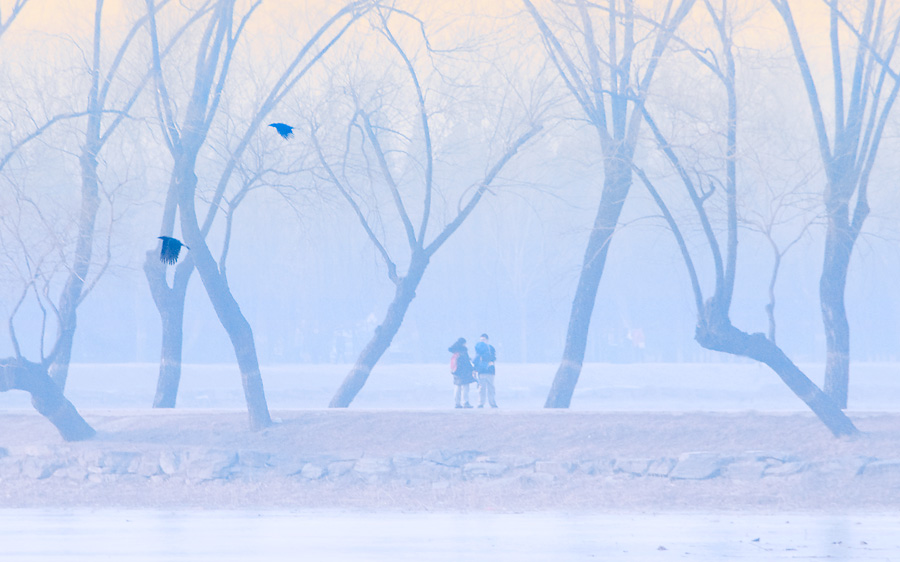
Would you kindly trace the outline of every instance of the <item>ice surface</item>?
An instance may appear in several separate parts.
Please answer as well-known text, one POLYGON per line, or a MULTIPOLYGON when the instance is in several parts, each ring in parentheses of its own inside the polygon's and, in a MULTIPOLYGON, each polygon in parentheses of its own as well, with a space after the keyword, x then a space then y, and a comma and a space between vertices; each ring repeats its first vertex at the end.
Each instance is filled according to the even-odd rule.
MULTIPOLYGON (((806 407, 770 369, 758 364, 742 362, 738 363, 680 363, 586 364, 573 397, 572 409, 611 411, 807 411, 806 407)), ((352 407, 412 410, 452 407, 452 381, 446 364, 385 364, 376 366, 352 407)), ((155 392, 158 364, 74 364, 71 368, 66 394, 79 409, 132 408, 150 407, 155 392)), ((348 371, 350 365, 268 365, 261 369, 269 405, 272 409, 324 408, 348 371)), ((184 365, 178 407, 240 409, 245 407, 239 372, 233 364, 209 365, 184 365)), ((556 369, 554 364, 499 364, 496 377, 497 399, 503 409, 529 410, 542 408, 556 369)), ((851 411, 897 411, 900 406, 900 365, 892 363, 861 363, 852 366, 849 401, 851 411)), ((20 390, 0 394, 0 409, 32 409, 29 396, 20 390)), ((801 365, 813 381, 821 385, 823 365, 801 365)))
POLYGON ((56 511, 0 510, 0 559, 22 562, 169 561, 294 561, 298 560, 361 561, 410 561, 507 560, 524 561, 573 560, 659 561, 670 560, 768 560, 833 559, 858 561, 895 560, 900 554, 899 515, 720 514, 698 513, 576 515, 556 513, 543 514, 310 512, 134 511, 56 511))

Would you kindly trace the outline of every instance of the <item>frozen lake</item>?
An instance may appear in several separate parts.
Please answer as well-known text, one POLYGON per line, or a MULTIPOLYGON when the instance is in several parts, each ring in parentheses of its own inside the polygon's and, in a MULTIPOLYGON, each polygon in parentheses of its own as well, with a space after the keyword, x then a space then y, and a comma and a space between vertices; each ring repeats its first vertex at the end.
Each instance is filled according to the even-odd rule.
POLYGON ((659 561, 670 560, 820 560, 886 561, 900 559, 900 515, 841 515, 713 513, 623 514, 552 514, 304 512, 183 511, 74 510, 0 510, 0 559, 19 562, 172 561, 294 561, 298 560, 399 561, 513 560, 517 561, 577 560, 659 561))
MULTIPOLYGON (((586 364, 573 397, 572 409, 612 411, 806 411, 806 407, 770 369, 754 362, 728 363, 680 363, 586 364)), ((453 387, 446 364, 379 364, 351 407, 415 410, 451 408, 453 387)), ((150 408, 155 393, 158 364, 72 364, 65 393, 79 409, 150 408)), ((271 365, 261 367, 269 407, 275 410, 325 408, 349 369, 350 365, 271 365)), ((239 409, 246 407, 238 371, 234 364, 184 364, 177 407, 239 409)), ((542 408, 556 370, 556 364, 501 364, 496 375, 497 399, 502 409, 533 410, 542 408)), ((897 411, 900 406, 900 363, 853 363, 849 403, 850 411, 897 411)), ((29 396, 23 391, 0 392, 0 409, 32 409, 29 396)), ((816 384, 822 385, 824 365, 799 365, 816 384)), ((470 402, 477 403, 477 388, 472 384, 470 402)))

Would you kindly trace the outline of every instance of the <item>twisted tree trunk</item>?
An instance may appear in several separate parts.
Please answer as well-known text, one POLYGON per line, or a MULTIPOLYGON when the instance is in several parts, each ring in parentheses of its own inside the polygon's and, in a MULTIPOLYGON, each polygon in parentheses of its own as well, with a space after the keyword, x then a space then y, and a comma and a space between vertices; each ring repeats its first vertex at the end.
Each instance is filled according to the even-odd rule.
POLYGON ((364 385, 371 371, 388 348, 399 329, 411 303, 415 297, 415 293, 430 259, 422 251, 414 254, 407 276, 398 279, 395 295, 387 310, 384 320, 375 330, 374 334, 360 354, 354 366, 345 378, 329 404, 330 408, 348 407, 364 385))
POLYGON ((63 394, 61 389, 50 377, 45 366, 19 358, 0 359, 0 392, 16 389, 31 393, 33 406, 56 427, 65 441, 77 441, 89 439, 95 435, 95 430, 86 422, 73 405, 63 394))

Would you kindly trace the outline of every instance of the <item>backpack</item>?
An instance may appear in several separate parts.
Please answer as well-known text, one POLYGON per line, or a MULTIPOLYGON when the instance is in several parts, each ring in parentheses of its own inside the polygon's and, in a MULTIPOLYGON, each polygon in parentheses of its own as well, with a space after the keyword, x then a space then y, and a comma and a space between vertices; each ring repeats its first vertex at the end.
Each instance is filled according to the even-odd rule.
POLYGON ((492 345, 488 344, 488 351, 483 355, 485 362, 490 363, 496 361, 496 356, 495 349, 492 345))
POLYGON ((460 355, 460 353, 459 352, 455 352, 452 356, 450 362, 450 366, 451 374, 455 374, 457 373, 458 363, 458 359, 460 355))

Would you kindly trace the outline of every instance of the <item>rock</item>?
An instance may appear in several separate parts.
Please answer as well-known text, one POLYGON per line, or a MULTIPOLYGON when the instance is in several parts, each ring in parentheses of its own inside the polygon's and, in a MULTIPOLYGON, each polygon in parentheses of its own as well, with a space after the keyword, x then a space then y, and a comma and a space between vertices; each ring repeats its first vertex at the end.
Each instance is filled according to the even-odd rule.
POLYGON ((864 465, 860 470, 859 474, 869 477, 895 477, 900 476, 900 459, 887 459, 885 460, 875 460, 864 465))
POLYGON ((462 451, 441 451, 441 460, 435 460, 432 458, 428 459, 435 462, 439 462, 448 466, 461 467, 466 464, 475 461, 478 457, 484 455, 481 452, 472 450, 466 450, 462 451))
POLYGON ((540 473, 551 474, 555 476, 561 476, 569 473, 572 465, 569 463, 554 461, 535 461, 534 468, 535 473, 540 473))
POLYGON ((673 459, 669 458, 662 458, 651 461, 646 472, 646 476, 668 477, 677 462, 673 459))
POLYGON ((536 462, 535 457, 525 456, 512 456, 510 457, 503 457, 497 460, 499 462, 503 462, 514 469, 522 469, 533 468, 536 462))
POLYGON ((211 450, 193 457, 187 467, 187 475, 190 479, 199 481, 225 479, 229 478, 233 472, 233 468, 238 463, 238 456, 236 452, 211 450))
POLYGON ((703 480, 713 478, 720 475, 721 470, 731 461, 730 457, 723 457, 715 453, 703 452, 691 452, 680 455, 676 464, 668 475, 670 479, 703 480))
POLYGON ((465 464, 462 468, 465 475, 469 477, 498 477, 506 473, 510 468, 506 465, 501 463, 489 461, 479 461, 465 464))
POLYGON ((408 483, 412 483, 435 482, 444 480, 448 481, 461 474, 461 469, 426 460, 416 465, 406 467, 397 470, 397 477, 403 479, 408 483))
POLYGON ((619 473, 623 473, 636 476, 643 476, 647 471, 652 461, 648 460, 622 459, 616 459, 614 466, 614 472, 619 473))
POLYGON ((173 475, 179 470, 181 463, 181 456, 178 452, 172 451, 162 451, 160 454, 158 464, 163 474, 168 475, 173 475))
POLYGON ((820 474, 842 476, 855 476, 861 473, 865 465, 876 459, 870 457, 860 456, 853 456, 851 457, 843 457, 834 459, 830 459, 810 466, 809 469, 814 470, 820 474))
POLYGON ((108 474, 128 474, 135 471, 140 459, 139 453, 127 451, 109 451, 101 454, 97 464, 101 473, 108 474))
POLYGON ((364 475, 381 475, 389 473, 392 471, 393 467, 390 459, 371 457, 364 457, 357 460, 354 465, 354 471, 364 475))
POLYGON ((788 476, 800 473, 806 469, 808 465, 806 462, 796 461, 789 461, 791 462, 786 462, 779 465, 769 465, 764 471, 763 475, 767 477, 772 476, 788 476))
POLYGON ((313 463, 307 463, 301 470, 299 474, 303 478, 311 480, 317 480, 323 477, 327 473, 326 468, 320 465, 313 463))
POLYGON ((68 465, 60 459, 52 459, 36 457, 28 457, 21 462, 21 475, 27 478, 39 479, 44 479, 48 478, 58 470, 68 465))
POLYGON ((243 466, 250 468, 268 468, 271 455, 270 454, 256 451, 240 451, 238 454, 238 462, 243 466))
POLYGON ((343 476, 353 469, 356 461, 352 460, 340 460, 331 462, 327 466, 327 474, 331 477, 338 477, 343 476))
POLYGON ((723 469, 722 474, 724 477, 736 480, 754 480, 762 478, 764 471, 768 465, 765 462, 756 460, 740 460, 729 464, 723 469))
POLYGON ((78 482, 83 482, 87 480, 90 474, 88 470, 85 467, 75 464, 69 466, 59 470, 55 474, 55 476, 66 478, 78 482))
POLYGON ((403 454, 392 457, 391 461, 394 469, 399 470, 419 464, 423 460, 421 456, 410 454, 403 454))
POLYGON ((594 476, 601 475, 608 475, 612 473, 615 462, 615 459, 586 459, 578 462, 576 469, 585 474, 594 476))
POLYGON ((547 473, 542 473, 534 472, 536 473, 523 474, 519 477, 519 481, 523 487, 538 487, 553 484, 557 478, 553 474, 547 473))
POLYGON ((155 455, 142 455, 138 460, 134 469, 134 474, 144 477, 150 477, 158 475, 162 472, 160 467, 159 456, 155 455))

